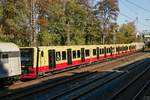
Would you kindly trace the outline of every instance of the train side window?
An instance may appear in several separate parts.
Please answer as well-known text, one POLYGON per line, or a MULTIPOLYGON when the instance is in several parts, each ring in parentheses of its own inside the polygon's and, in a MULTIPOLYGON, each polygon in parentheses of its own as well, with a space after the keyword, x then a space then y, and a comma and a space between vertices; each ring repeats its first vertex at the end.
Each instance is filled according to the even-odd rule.
POLYGON ((86 49, 85 51, 86 57, 90 56, 89 49, 86 49))
POLYGON ((111 50, 112 54, 113 53, 115 52, 113 47, 111 50))
POLYGON ((56 52, 56 61, 60 61, 61 60, 61 56, 60 52, 56 52))
POLYGON ((45 56, 44 55, 44 52, 42 50, 41 52, 41 57, 45 56))
POLYGON ((62 51, 62 60, 66 60, 66 51, 62 51))
POLYGON ((2 62, 4 63, 8 63, 8 54, 2 54, 2 62))
POLYGON ((111 48, 109 48, 109 53, 111 53, 111 48))
POLYGON ((3 54, 2 57, 4 59, 8 59, 8 54, 3 54))
POLYGON ((129 50, 129 47, 126 48, 129 50))
POLYGON ((77 50, 77 58, 80 58, 80 50, 77 50))
POLYGON ((93 49, 93 56, 97 55, 96 54, 96 49, 93 49))
POLYGON ((104 48, 102 48, 102 54, 104 54, 104 48))
POLYGON ((107 48, 107 53, 109 53, 109 48, 107 48))
POLYGON ((102 49, 99 49, 100 52, 98 53, 102 54, 102 49))
POLYGON ((77 58, 76 57, 76 51, 74 49, 73 54, 73 59, 77 58))

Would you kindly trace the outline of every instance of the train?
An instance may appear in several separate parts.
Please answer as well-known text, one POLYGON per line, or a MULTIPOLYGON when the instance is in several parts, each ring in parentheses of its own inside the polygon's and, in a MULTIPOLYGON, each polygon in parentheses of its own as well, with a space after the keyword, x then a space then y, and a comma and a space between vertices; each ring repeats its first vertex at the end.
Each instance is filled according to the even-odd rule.
POLYGON ((0 79, 8 78, 10 77, 19 76, 21 80, 22 79, 33 79, 37 77, 38 76, 43 75, 43 76, 50 72, 78 66, 83 65, 88 63, 92 63, 98 61, 111 58, 113 57, 117 57, 123 55, 132 53, 143 49, 144 45, 144 43, 138 43, 124 44, 120 44, 100 45, 84 45, 64 46, 48 46, 28 47, 17 47, 15 44, 11 43, 0 43, 0 79), (5 74, 4 72, 5 69, 5 74))
POLYGON ((18 75, 21 75, 21 61, 20 54, 20 50, 18 46, 12 43, 0 43, 0 83, 3 83, 3 81, 6 81, 14 79, 12 78, 18 75))

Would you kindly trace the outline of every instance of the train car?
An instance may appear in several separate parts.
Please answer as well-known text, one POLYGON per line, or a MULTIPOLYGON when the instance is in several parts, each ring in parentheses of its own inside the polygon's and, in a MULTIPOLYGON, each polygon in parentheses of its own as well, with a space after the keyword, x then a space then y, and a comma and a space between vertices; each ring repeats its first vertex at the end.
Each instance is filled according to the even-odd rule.
POLYGON ((12 43, 0 43, 0 80, 3 80, 10 79, 15 76, 21 75, 21 65, 20 56, 20 52, 19 47, 12 43))
POLYGON ((136 46, 136 51, 144 51, 145 43, 143 42, 135 42, 131 44, 136 46))
POLYGON ((71 46, 39 46, 38 48, 34 47, 26 47, 20 48, 21 52, 21 58, 22 70, 22 74, 21 79, 32 79, 39 75, 43 75, 48 72, 52 71, 59 70, 70 67, 93 62, 97 61, 114 57, 119 56, 126 54, 131 53, 136 51, 136 45, 134 44, 114 44, 112 45, 89 45, 71 46))

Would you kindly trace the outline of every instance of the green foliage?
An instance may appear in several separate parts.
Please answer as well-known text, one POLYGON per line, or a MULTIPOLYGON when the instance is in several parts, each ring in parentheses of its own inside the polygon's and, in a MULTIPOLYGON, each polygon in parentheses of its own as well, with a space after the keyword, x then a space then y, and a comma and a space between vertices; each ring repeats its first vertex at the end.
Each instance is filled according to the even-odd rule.
MULTIPOLYGON (((1 41, 4 41, 13 42, 19 45, 25 44, 24 43, 24 38, 26 31, 25 27, 27 26, 26 22, 27 18, 27 10, 25 6, 26 4, 26 0, 6 0, 8 1, 4 0, 6 1, 0 1, 0 3, 2 6, 0 8, 0 27, 1 37, 1 41), (8 37, 6 39, 2 39, 6 36, 8 37), (20 41, 21 40, 23 41, 20 41), (21 42, 23 43, 20 43, 21 42)), ((27 35, 26 37, 28 37, 27 35)))
POLYGON ((119 33, 117 33, 117 43, 130 43, 135 41, 136 39, 136 30, 134 22, 130 22, 126 24, 123 24, 119 29, 119 33))
POLYGON ((119 28, 117 27, 119 27, 115 22, 117 18, 119 10, 118 5, 118 0, 103 0, 103 2, 98 2, 98 11, 94 12, 93 11, 93 10, 89 5, 87 0, 36 0, 35 5, 36 3, 36 8, 31 10, 30 5, 30 0, 2 0, 0 3, 0 41, 13 42, 19 45, 20 46, 30 46, 33 38, 33 35, 34 31, 31 31, 33 28, 31 24, 33 20, 31 20, 31 12, 36 11, 37 14, 38 12, 38 16, 35 22, 35 24, 39 27, 38 40, 38 45, 46 46, 51 45, 72 45, 97 44, 101 44, 103 34, 106 33, 106 39, 105 43, 109 44, 113 42, 113 37, 116 36, 117 43, 129 43, 135 40, 135 25, 132 23, 124 24, 119 28), (118 30, 117 32, 115 31, 118 30))
POLYGON ((118 0, 98 0, 98 1, 95 7, 96 9, 95 13, 101 21, 103 23, 101 24, 100 24, 102 28, 103 32, 102 35, 103 33, 103 41, 101 42, 106 43, 108 43, 106 44, 112 43, 113 39, 112 33, 114 33, 114 28, 112 28, 112 24, 115 24, 116 21, 119 13, 119 9, 118 0))
POLYGON ((68 0, 68 2, 63 2, 59 0, 55 0, 51 2, 51 5, 46 5, 44 2, 41 2, 40 5, 44 5, 45 4, 45 6, 40 6, 45 8, 43 8, 39 11, 43 13, 40 14, 40 19, 45 19, 46 22, 47 20, 48 25, 46 26, 42 26, 41 24, 41 31, 44 31, 48 29, 49 33, 49 34, 53 34, 58 35, 61 37, 59 41, 60 41, 60 44, 57 41, 58 45, 64 45, 87 44, 93 44, 93 40, 98 37, 94 34, 99 34, 100 30, 100 28, 96 27, 99 25, 99 21, 91 15, 89 15, 90 11, 87 11, 86 7, 82 5, 81 5, 75 0, 68 0), (70 41, 68 44, 67 38, 71 38, 70 39, 70 41), (48 9, 43 9, 46 8, 48 9), (69 37, 68 36, 69 33, 69 37))
POLYGON ((57 45, 60 44, 60 40, 59 42, 60 38, 61 37, 57 34, 49 33, 46 31, 41 32, 43 33, 39 33, 38 38, 39 44, 43 46, 53 45, 57 45))

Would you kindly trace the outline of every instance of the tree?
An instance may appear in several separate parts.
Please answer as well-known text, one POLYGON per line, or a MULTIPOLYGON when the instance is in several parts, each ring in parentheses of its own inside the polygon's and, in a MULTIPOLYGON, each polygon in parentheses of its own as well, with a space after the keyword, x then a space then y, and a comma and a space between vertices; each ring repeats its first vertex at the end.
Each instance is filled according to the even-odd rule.
MULTIPOLYGON (((41 30, 40 34, 45 30, 51 36, 55 34, 60 36, 62 38, 59 40, 55 39, 58 41, 55 43, 61 43, 57 45, 61 45, 80 44, 92 44, 94 40, 95 42, 97 37, 95 34, 99 33, 100 29, 98 27, 97 29, 98 22, 96 18, 90 14, 91 12, 88 11, 85 6, 79 3, 78 1, 74 0, 67 0, 67 2, 64 2, 64 0, 52 0, 50 5, 45 5, 48 3, 44 3, 44 1, 40 3, 39 4, 40 11, 39 20, 42 19, 45 21, 41 21, 47 24, 46 25, 42 25, 40 22, 40 30, 41 30), (62 42, 59 42, 60 41, 62 42)), ((52 39, 48 41, 53 41, 53 39, 52 39)))
POLYGON ((118 0, 100 0, 95 7, 97 10, 96 9, 95 14, 99 17, 97 18, 101 20, 103 24, 101 24, 101 26, 103 30, 103 37, 102 35, 103 41, 103 45, 105 42, 105 38, 106 38, 108 37, 110 32, 107 30, 111 28, 111 24, 116 22, 117 18, 119 13, 118 0))
MULTIPOLYGON (((2 17, 3 13, 2 2, 0 2, 0 23, 3 23, 2 22, 2 17)), ((0 24, 0 33, 2 33, 2 25, 0 24)))
POLYGON ((131 43, 135 41, 136 39, 136 30, 135 23, 133 22, 129 22, 129 23, 121 25, 119 29, 119 33, 117 33, 117 42, 120 43, 131 43))
POLYGON ((2 13, 0 21, 1 23, 0 22, 1 30, 1 35, 2 33, 1 37, 3 34, 5 38, 5 36, 10 37, 5 41, 9 41, 17 43, 17 38, 22 40, 23 39, 25 38, 22 36, 27 36, 26 32, 27 22, 27 14, 28 16, 26 6, 26 0, 1 0, 0 3, 2 5, 0 9, 2 9, 1 11, 2 13), (20 38, 21 37, 23 38, 20 38))

